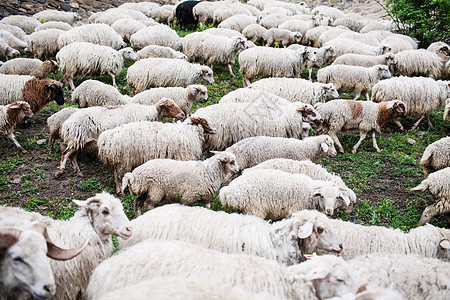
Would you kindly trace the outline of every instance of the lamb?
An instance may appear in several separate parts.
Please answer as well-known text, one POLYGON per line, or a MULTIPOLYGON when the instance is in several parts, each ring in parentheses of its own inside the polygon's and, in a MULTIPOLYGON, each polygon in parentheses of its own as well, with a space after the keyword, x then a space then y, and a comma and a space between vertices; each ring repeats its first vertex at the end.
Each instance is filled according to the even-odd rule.
POLYGON ((206 119, 191 117, 181 123, 138 122, 127 124, 102 132, 99 137, 97 142, 98 148, 98 155, 105 165, 111 165, 114 169, 114 173, 116 186, 116 190, 120 193, 121 182, 123 175, 127 172, 151 159, 164 158, 168 158, 178 160, 197 160, 202 158, 202 147, 204 140, 204 133, 211 134, 215 134, 215 129, 211 127, 206 119))
POLYGON ((301 102, 313 105, 319 102, 324 102, 330 99, 335 99, 339 97, 336 87, 331 83, 330 84, 326 84, 315 82, 314 83, 303 79, 291 78, 267 78, 256 81, 247 88, 273 93, 278 96, 286 99, 292 102, 301 102))
POLYGON ((331 46, 325 46, 327 47, 317 48, 311 48, 314 52, 316 59, 314 62, 308 61, 306 63, 306 67, 308 71, 309 75, 309 80, 312 81, 312 76, 311 78, 313 66, 314 67, 321 68, 323 64, 324 65, 326 66, 331 64, 331 63, 334 59, 336 56, 336 54, 333 47, 331 46))
POLYGON ((196 32, 186 35, 183 39, 183 52, 188 58, 190 62, 199 61, 200 55, 201 50, 202 52, 202 45, 203 41, 207 39, 210 35, 205 31, 203 32, 196 32))
POLYGON ((276 42, 280 44, 284 47, 285 47, 291 44, 300 43, 302 38, 302 34, 298 32, 293 32, 289 30, 285 29, 275 28, 270 28, 267 32, 263 34, 263 38, 266 44, 265 43, 266 48, 271 46, 276 42))
POLYGON ((429 174, 427 178, 422 181, 421 184, 410 190, 415 191, 424 191, 428 190, 435 198, 435 203, 431 205, 426 207, 419 222, 419 225, 423 225, 430 221, 434 216, 441 214, 445 214, 450 212, 450 167, 446 167, 430 174, 429 174))
POLYGON ((418 76, 431 77, 434 79, 440 78, 443 67, 443 60, 439 55, 427 50, 423 49, 419 49, 417 50, 408 50, 402 51, 396 54, 395 55, 396 64, 394 66, 394 75, 398 76, 402 75, 407 76, 418 76))
POLYGON ((328 219, 329 228, 338 235, 343 245, 343 249, 339 256, 347 260, 373 253, 411 254, 418 255, 423 257, 438 258, 448 262, 450 259, 450 229, 436 227, 430 224, 411 229, 407 234, 399 229, 395 229, 382 226, 366 226, 344 221, 337 219, 328 219))
POLYGON ((381 55, 375 56, 349 53, 338 57, 334 60, 333 65, 348 65, 366 67, 372 67, 376 65, 387 65, 388 67, 392 66, 396 64, 395 55, 392 53, 388 53, 381 55))
POLYGON ((35 28, 41 24, 39 21, 32 17, 25 16, 21 15, 11 15, 6 17, 4 17, 1 21, 0 19, 0 24, 7 24, 16 26, 22 29, 26 34, 30 34, 35 31, 35 28))
POLYGON ((116 50, 117 50, 126 46, 121 36, 113 29, 109 26, 105 24, 87 24, 72 29, 61 34, 58 40, 58 46, 61 48, 75 42, 87 42, 99 45, 108 46, 116 50))
POLYGON ((381 152, 376 142, 375 136, 376 132, 381 133, 381 128, 388 122, 406 116, 406 108, 405 103, 399 100, 395 100, 381 103, 376 103, 368 101, 337 100, 333 100, 326 103, 318 103, 315 107, 322 116, 323 120, 322 128, 318 131, 321 132, 325 129, 331 137, 337 147, 339 152, 343 153, 344 150, 337 136, 339 132, 352 129, 359 129, 360 135, 359 140, 352 149, 352 153, 356 153, 358 148, 369 132, 372 132, 373 146, 378 153, 381 152))
POLYGON ((74 113, 63 123, 61 131, 63 141, 67 148, 62 154, 60 166, 54 177, 59 177, 63 174, 68 157, 71 157, 72 163, 74 170, 79 176, 83 176, 78 166, 77 161, 78 151, 85 149, 95 149, 97 140, 101 132, 128 123, 142 121, 153 121, 160 120, 166 117, 184 119, 185 115, 177 105, 171 99, 164 98, 154 105, 148 106, 131 103, 121 106, 110 107, 106 106, 99 106, 82 109, 74 113))
POLYGON ((259 24, 266 28, 267 29, 276 28, 280 25, 286 21, 290 19, 291 18, 282 13, 274 13, 276 14, 271 14, 267 16, 266 16, 259 20, 259 24))
POLYGON ((28 50, 33 53, 34 57, 42 60, 45 59, 56 56, 56 55, 60 49, 58 42, 59 37, 65 32, 59 29, 45 29, 47 30, 38 31, 33 33, 29 36, 28 43, 28 50))
POLYGON ((326 16, 330 18, 334 21, 341 18, 345 18, 345 14, 340 10, 336 8, 332 7, 324 6, 325 5, 321 5, 314 7, 311 11, 311 15, 319 15, 326 16))
POLYGON ((371 46, 361 42, 349 39, 344 39, 339 37, 326 42, 321 46, 333 46, 336 52, 336 58, 344 54, 349 53, 368 55, 376 56, 377 55, 381 55, 392 51, 391 45, 385 44, 381 44, 378 46, 371 46))
POLYGON ((283 104, 271 103, 265 103, 264 101, 256 103, 230 103, 211 105, 197 110, 192 116, 205 118, 214 121, 209 122, 217 129, 217 134, 205 138, 204 150, 222 150, 245 138, 260 135, 279 137, 296 137, 300 135, 303 121, 316 125, 320 125, 320 115, 309 105, 301 103, 287 103, 283 104))
POLYGON ((55 293, 55 282, 50 263, 47 257, 59 260, 68 260, 79 254, 88 245, 87 240, 82 246, 77 249, 66 250, 58 247, 50 240, 45 225, 36 223, 22 222, 18 223, 10 217, 0 219, 0 243, 2 250, 2 257, 0 261, 1 270, 0 291, 2 298, 9 299, 19 299, 26 298, 24 292, 30 293, 35 298, 44 299, 51 298, 55 293))
POLYGON ((397 290, 407 299, 417 300, 422 299, 446 299, 450 297, 450 293, 448 288, 450 275, 449 271, 450 263, 431 258, 424 258, 413 255, 405 255, 380 253, 357 257, 348 263, 348 267, 352 270, 354 276, 364 282, 371 282, 378 286, 387 288, 394 285, 397 290))
POLYGON ((213 22, 213 15, 215 10, 222 7, 225 3, 218 1, 220 2, 201 2, 194 6, 192 9, 193 14, 196 20, 198 21, 199 27, 204 27, 202 26, 213 22))
POLYGON ((218 191, 227 177, 239 172, 239 167, 235 162, 235 157, 233 153, 221 152, 203 161, 180 161, 169 159, 160 159, 150 160, 124 175, 121 188, 122 194, 127 187, 132 195, 140 195, 135 201, 134 209, 136 217, 141 215, 141 210, 145 203, 147 209, 153 209, 155 205, 162 201, 167 202, 179 202, 185 205, 191 205, 196 202, 201 202, 209 209, 211 200, 218 191))
POLYGON ((4 57, 7 61, 8 57, 10 58, 14 58, 19 56, 20 54, 20 52, 18 50, 14 49, 7 44, 1 37, 0 39, 0 57, 4 57))
POLYGON ((82 42, 76 42, 68 45, 63 48, 57 53, 56 58, 65 81, 69 83, 71 89, 74 90, 73 78, 77 75, 111 75, 113 86, 117 88, 115 77, 122 70, 124 59, 138 60, 138 58, 136 53, 129 47, 117 51, 110 47, 82 42), (91 64, 92 60, 96 62, 95 64, 91 64))
POLYGON ((178 35, 174 30, 167 26, 163 25, 157 25, 144 28, 131 35, 130 40, 131 46, 135 49, 141 49, 148 45, 152 44, 157 45, 169 47, 177 51, 180 51, 182 47, 181 41, 178 35))
POLYGON ((323 299, 344 293, 354 288, 353 279, 349 270, 344 267, 331 265, 326 263, 315 266, 323 270, 319 275, 317 271, 303 269, 302 264, 289 267, 285 267, 273 261, 258 257, 239 254, 228 254, 190 244, 180 241, 169 241, 149 240, 129 248, 110 258, 97 268, 91 278, 87 292, 87 299, 98 299, 107 292, 144 280, 165 276, 181 276, 214 278, 220 281, 222 286, 242 287, 246 292, 261 293, 267 293, 278 299, 323 299), (320 284, 321 288, 315 289, 311 281, 313 278, 315 283, 320 284))
POLYGON ((38 217, 45 220, 47 227, 49 237, 56 243, 64 247, 77 247, 83 242, 89 239, 91 246, 86 248, 80 255, 70 261, 62 262, 50 261, 56 282, 56 290, 55 299, 73 299, 75 295, 79 294, 83 295, 89 279, 94 269, 104 260, 113 254, 113 246, 111 235, 119 236, 123 239, 131 238, 132 233, 132 229, 129 221, 123 210, 120 200, 105 192, 102 192, 84 201, 80 200, 72 200, 80 208, 73 217, 66 221, 56 220, 46 217, 41 216, 36 213, 26 212, 18 208, 10 208, 0 207, 0 213, 27 219, 32 219, 38 217))
MULTIPOLYGON (((78 108, 72 107, 66 107, 48 117, 47 120, 47 126, 50 132, 49 137, 48 146, 50 151, 51 151, 56 140, 61 139, 62 135, 62 124, 74 113, 78 110, 78 108)), ((62 143, 60 143, 61 152, 64 151, 63 147, 64 147, 62 143)))
POLYGON ((247 26, 242 30, 242 34, 250 41, 254 42, 262 42, 264 33, 266 33, 267 29, 262 26, 258 24, 251 24, 247 26))
POLYGON ((317 75, 317 81, 324 83, 333 83, 339 93, 348 92, 355 92, 356 96, 353 100, 356 100, 360 97, 361 93, 365 93, 366 100, 370 100, 369 96, 369 92, 378 81, 383 78, 390 78, 391 74, 388 67, 384 65, 378 65, 368 68, 358 66, 338 65, 332 65, 318 70, 317 75))
POLYGON ((72 95, 72 101, 78 104, 80 108, 83 108, 95 106, 108 106, 123 105, 131 101, 131 99, 129 96, 123 95, 115 88, 112 86, 96 80, 89 80, 91 79, 83 81, 73 92, 72 95))
MULTIPOLYGON (((349 29, 345 27, 332 27, 326 26, 326 27, 319 30, 312 35, 312 42, 317 45, 313 45, 316 47, 320 47, 324 46, 324 44, 334 39, 341 34, 349 31, 349 29)), ((362 43, 358 48, 360 48, 365 45, 366 46, 368 46, 362 43)), ((348 43, 348 40, 344 41, 348 43)))
POLYGON ((0 73, 6 74, 28 75, 40 78, 46 78, 49 73, 51 72, 55 74, 58 72, 58 66, 55 61, 49 60, 43 62, 38 59, 17 58, 4 63, 0 68, 0 73))
POLYGON ((303 160, 308 159, 314 162, 326 156, 334 157, 337 154, 333 141, 330 136, 324 135, 312 137, 301 140, 290 138, 265 137, 263 136, 247 138, 227 148, 225 151, 230 152, 236 155, 237 162, 241 169, 249 168, 257 165, 267 160, 275 158, 284 158, 296 160, 303 160))
POLYGON ((217 28, 225 28, 235 30, 239 32, 242 32, 244 28, 251 24, 256 24, 257 20, 254 16, 250 16, 245 14, 239 14, 230 17, 226 19, 219 24, 217 28))
POLYGON ((328 227, 327 223, 328 219, 321 212, 303 210, 282 221, 270 223, 254 216, 233 213, 229 214, 221 211, 217 212, 200 207, 188 207, 176 204, 162 206, 147 212, 131 222, 134 232, 133 237, 127 241, 119 239, 119 249, 124 249, 149 239, 174 240, 180 240, 198 245, 207 248, 229 253, 254 255, 277 261, 282 264, 287 265, 297 264, 305 260, 304 254, 319 250, 339 253, 342 249, 339 241, 328 227), (308 231, 300 236, 302 230, 308 231), (164 230, 170 226, 170 231, 164 230), (291 239, 289 236, 296 237, 291 239))
POLYGON ((138 61, 130 67, 128 68, 127 77, 128 84, 132 89, 134 95, 146 89, 154 87, 185 87, 197 83, 203 78, 208 84, 214 84, 213 72, 209 67, 202 65, 194 64, 178 59, 156 58, 147 58, 138 61))
POLYGON ((357 199, 356 194, 350 189, 346 185, 339 175, 334 174, 329 172, 324 168, 320 165, 314 163, 309 160, 301 160, 301 161, 289 159, 281 158, 275 158, 263 162, 253 167, 246 169, 244 173, 256 170, 267 169, 273 169, 278 170, 289 173, 298 174, 304 174, 310 177, 314 180, 319 180, 330 181, 334 183, 338 186, 346 190, 347 191, 343 191, 343 196, 350 199, 351 206, 349 206, 349 213, 357 199))
POLYGON ((424 177, 427 178, 429 174, 436 171, 450 166, 450 137, 445 137, 428 145, 424 152, 420 161, 420 163, 423 167, 424 177))
POLYGON ((202 85, 189 85, 185 88, 179 87, 155 88, 148 90, 142 92, 134 96, 131 100, 131 102, 141 104, 148 105, 152 105, 158 102, 161 98, 166 97, 172 99, 180 108, 184 112, 185 116, 188 116, 194 101, 206 101, 208 98, 207 88, 202 85))
POLYGON ((150 11, 149 16, 151 18, 157 22, 162 24, 163 23, 167 23, 167 25, 170 25, 171 21, 173 21, 174 17, 174 9, 172 9, 165 7, 159 7, 161 8, 157 8, 150 11))
POLYGON ((33 17, 39 21, 44 20, 44 22, 53 21, 57 21, 67 23, 71 25, 73 25, 76 20, 77 16, 75 13, 69 12, 59 11, 57 10, 48 9, 44 10, 34 14, 33 17))
POLYGON ((254 300, 275 300, 275 298, 265 293, 249 293, 238 287, 229 287, 223 286, 222 282, 211 278, 176 276, 166 276, 142 281, 137 284, 133 284, 108 293, 101 297, 100 300, 119 300, 128 298, 136 300, 151 299, 155 300, 174 299, 178 298, 188 300, 206 299, 227 300, 235 300, 239 299, 254 300))
POLYGON ((26 83, 27 82, 34 77, 26 75, 6 75, 0 74, 0 105, 4 105, 16 101, 20 101, 22 98, 22 93, 26 83))
POLYGON ((142 29, 143 29, 148 27, 141 22, 136 20, 123 19, 119 19, 112 24, 111 27, 113 29, 122 37, 125 42, 130 42, 130 37, 137 32, 142 29))
POLYGON ((314 47, 319 47, 319 45, 318 41, 321 34, 330 29, 338 29, 328 26, 319 26, 312 28, 307 31, 304 36, 304 43, 307 45, 314 47))
POLYGON ((446 120, 446 119, 450 121, 450 98, 448 98, 447 100, 446 98, 446 103, 445 110, 443 115, 443 119, 446 120))
POLYGON ((257 76, 266 77, 299 77, 301 70, 306 62, 307 61, 315 61, 315 57, 312 51, 307 48, 298 50, 282 49, 263 47, 253 47, 245 50, 239 54, 239 62, 240 68, 243 78, 243 86, 246 87, 252 83, 249 81, 257 76))
POLYGON ((262 169, 254 172, 247 172, 230 182, 228 186, 222 188, 219 193, 220 202, 225 209, 231 208, 236 211, 257 216, 264 219, 277 220, 289 217, 294 212, 304 209, 315 209, 325 212, 329 215, 333 214, 336 207, 346 207, 350 204, 350 200, 342 195, 342 189, 330 181, 314 180, 310 177, 304 174, 293 174, 277 170, 267 169, 262 169))
POLYGON ((220 99, 219 104, 228 103, 249 103, 262 102, 266 104, 287 104, 290 102, 283 98, 279 97, 274 94, 266 92, 261 90, 245 88, 239 88, 227 94, 220 99))
MULTIPOLYGON (((450 93, 450 81, 436 81, 431 78, 419 77, 407 77, 401 76, 381 81, 374 85, 372 89, 372 101, 377 102, 383 102, 397 99, 403 101, 407 108, 408 115, 417 115, 421 116, 417 122, 413 125, 412 130, 416 129, 424 117, 427 116, 429 126, 432 127, 429 117, 429 114, 433 111, 443 106, 450 93)), ((399 121, 395 122, 402 131, 403 127, 399 121)))
POLYGON ((67 31, 73 29, 73 27, 67 23, 56 21, 49 21, 51 22, 46 22, 36 27, 35 32, 36 32, 49 29, 58 29, 63 31, 67 31))
POLYGON ((150 57, 161 58, 165 58, 180 59, 187 60, 187 56, 182 53, 183 52, 176 51, 169 47, 167 47, 156 45, 148 45, 142 49, 137 52, 139 59, 150 58, 150 57))
POLYGON ((6 30, 13 34, 15 37, 23 41, 26 41, 28 36, 27 35, 20 27, 13 25, 6 24, 0 23, 0 30, 6 30))
POLYGON ((7 105, 0 105, 0 132, 8 137, 16 146, 23 154, 27 152, 17 141, 13 132, 14 126, 18 123, 22 122, 25 118, 29 118, 33 117, 33 113, 30 108, 30 106, 27 102, 21 101, 17 101, 7 105))
POLYGON ((25 41, 21 40, 15 36, 10 32, 9 31, 0 29, 0 38, 2 38, 8 45, 17 50, 21 50, 22 51, 27 47, 27 43, 25 41))

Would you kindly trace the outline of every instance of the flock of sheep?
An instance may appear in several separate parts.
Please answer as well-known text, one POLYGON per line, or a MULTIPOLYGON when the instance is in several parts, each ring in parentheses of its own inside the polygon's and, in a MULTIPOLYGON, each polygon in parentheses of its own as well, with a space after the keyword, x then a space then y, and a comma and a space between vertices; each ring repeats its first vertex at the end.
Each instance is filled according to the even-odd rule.
POLYGON ((337 208, 351 213, 358 197, 337 174, 332 174, 316 162, 323 157, 333 157, 344 150, 337 136, 346 130, 358 130, 361 137, 351 150, 354 154, 369 133, 375 150, 380 153, 375 137, 387 122, 393 121, 403 130, 400 118, 411 115, 420 117, 413 129, 426 117, 431 128, 430 113, 445 106, 444 119, 450 119, 450 47, 441 41, 419 50, 417 41, 396 32, 391 21, 372 19, 326 6, 313 7, 275 0, 250 0, 246 4, 229 0, 214 2, 200 2, 189 9, 200 25, 213 23, 215 27, 181 37, 171 28, 175 6, 145 2, 124 4, 119 7, 92 14, 87 20, 81 20, 73 13, 45 10, 31 16, 11 16, 0 19, 0 56, 9 59, 0 66, 0 132, 8 136, 22 152, 26 152, 13 135, 15 125, 38 113, 48 102, 64 103, 63 88, 72 90, 71 100, 79 106, 64 108, 48 118, 49 150, 60 139, 61 163, 54 177, 61 177, 69 160, 78 175, 83 175, 76 158, 82 150, 97 149, 100 161, 113 168, 117 194, 128 191, 137 196, 134 207, 136 219, 129 221, 118 198, 103 191, 84 201, 74 200, 79 209, 71 219, 63 222, 15 207, 0 206, 0 299, 78 299, 339 299, 450 299, 450 230, 427 224, 433 216, 450 213, 450 136, 428 145, 420 162, 426 178, 412 191, 430 191, 436 202, 425 209, 418 227, 407 232, 380 226, 364 226, 329 218, 337 208), (214 65, 225 65, 232 76, 237 57, 244 86, 223 96, 218 103, 191 112, 192 103, 208 100, 208 88, 200 83, 214 84, 214 65), (134 96, 120 94, 115 79, 123 67, 125 59, 136 61, 128 68, 126 78, 134 96), (238 213, 209 210, 212 198, 218 193, 221 205, 238 213), (94 79, 99 75, 111 75, 112 86, 94 79), (75 87, 74 79, 80 75, 93 77, 75 87), (46 77, 59 70, 63 78, 61 82, 46 77), (112 235, 118 237, 118 252, 113 255, 112 235), (337 99, 344 93, 355 93, 354 100, 337 99), (304 67, 309 72, 309 80, 299 78, 304 67), (26 50, 35 58, 16 58, 26 50), (317 136, 308 137, 311 128, 316 129, 317 136), (320 68, 313 83, 313 68, 320 68), (198 201, 206 207, 190 207, 198 201), (363 94, 366 101, 357 101, 363 94))

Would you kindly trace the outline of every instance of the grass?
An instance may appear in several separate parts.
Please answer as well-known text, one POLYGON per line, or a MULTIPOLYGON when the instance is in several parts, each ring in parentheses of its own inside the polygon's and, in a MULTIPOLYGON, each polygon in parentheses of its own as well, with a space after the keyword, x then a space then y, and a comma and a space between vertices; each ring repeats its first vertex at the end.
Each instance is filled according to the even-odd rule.
MULTIPOLYGON (((428 193, 414 193, 409 190, 421 182, 423 174, 419 161, 426 146, 450 133, 450 122, 442 121, 443 109, 430 114, 434 128, 428 128, 425 121, 415 131, 407 130, 401 133, 395 124, 388 124, 377 138, 378 145, 382 151, 378 153, 373 150, 370 137, 366 138, 355 155, 350 152, 359 137, 357 132, 350 132, 339 137, 346 152, 333 158, 327 158, 320 161, 329 171, 339 174, 348 186, 354 190, 359 200, 351 214, 338 212, 337 217, 361 224, 391 226, 407 231, 416 226, 425 206, 434 200, 428 193)), ((58 144, 55 145, 52 153, 47 152, 48 142, 38 143, 42 139, 48 139, 48 132, 45 126, 45 118, 63 108, 77 105, 69 101, 61 106, 51 103, 44 108, 40 115, 44 116, 43 121, 36 118, 27 121, 29 129, 17 128, 15 132, 19 142, 30 154, 22 154, 16 150, 9 139, 0 139, 0 204, 20 206, 29 211, 37 211, 57 219, 66 219, 71 217, 77 209, 71 199, 85 199, 104 190, 114 194, 115 188, 112 170, 105 167, 99 162, 95 151, 82 152, 79 159, 80 167, 85 174, 82 178, 72 174, 69 166, 66 172, 66 181, 55 180, 52 175, 59 163, 61 153, 58 144)), ((240 75, 232 78, 225 66, 215 65, 214 70, 215 84, 208 86, 208 101, 201 103, 194 103, 192 110, 217 103, 223 95, 243 86, 237 62, 233 67, 233 72, 240 75)), ((131 96, 131 90, 126 83, 127 68, 134 63, 127 60, 124 64, 124 69, 115 78, 120 92, 131 96)), ((128 218, 134 218, 133 206, 135 198, 126 191, 120 198, 128 218)), ((443 217, 432 218, 431 224, 449 228, 443 217)), ((211 208, 215 210, 223 210, 217 195, 211 202, 211 208)), ((408 118, 402 121, 406 129, 410 128, 417 118, 408 118)), ((102 76, 94 78, 108 84, 112 84, 111 76, 102 76)), ((89 77, 77 76, 74 82, 78 85, 89 77)), ((180 31, 176 25, 175 29, 180 36, 184 36, 194 31, 180 31)), ((308 75, 307 70, 302 70, 301 77, 306 79, 308 75)), ((61 79, 60 73, 50 76, 57 80, 61 79)), ((343 97, 352 99, 355 95, 350 93, 343 97)), ((196 30, 202 31, 210 27, 205 26, 196 30)), ((313 69, 313 79, 317 73, 317 69, 313 69)))

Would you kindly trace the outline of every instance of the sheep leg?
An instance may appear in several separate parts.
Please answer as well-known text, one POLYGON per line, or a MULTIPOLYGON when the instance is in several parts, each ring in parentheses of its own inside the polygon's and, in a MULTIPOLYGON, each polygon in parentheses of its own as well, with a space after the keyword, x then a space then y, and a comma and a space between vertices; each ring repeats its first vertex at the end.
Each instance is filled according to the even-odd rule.
POLYGON ((450 212, 450 202, 445 199, 443 199, 433 204, 425 208, 425 209, 419 222, 419 226, 425 225, 427 223, 436 215, 444 214, 450 212))
POLYGON ((243 77, 243 86, 244 88, 251 84, 249 79, 243 74, 242 79, 243 77))
POLYGON ((367 101, 371 101, 369 96, 369 92, 366 92, 365 95, 367 101))
POLYGON ((418 126, 422 120, 425 116, 426 115, 422 115, 420 119, 415 123, 411 129, 411 130, 415 130, 418 126))
POLYGON ((233 73, 232 69, 232 65, 230 64, 228 64, 228 68, 230 72, 231 77, 235 78, 233 77, 237 76, 233 73))
POLYGON ((400 121, 398 120, 394 120, 394 123, 399 127, 401 131, 404 131, 404 129, 400 121))
POLYGON ((378 146, 376 140, 376 133, 374 130, 372 133, 373 146, 379 154, 381 151, 378 146))
POLYGON ((12 132, 7 135, 8 137, 22 153, 27 153, 27 151, 20 145, 16 139, 14 134, 12 132))
POLYGON ((73 78, 71 77, 67 77, 66 82, 68 82, 70 87, 72 91, 76 89, 75 88, 73 81, 73 78))
POLYGON ((430 120, 430 116, 431 115, 427 114, 427 121, 430 128, 434 128, 430 120))
POLYGON ((308 67, 309 77, 309 81, 312 81, 312 67, 308 67))
POLYGON ((111 77, 113 82, 113 86, 116 88, 118 88, 116 84, 115 75, 116 74, 110 74, 111 77))
POLYGON ((60 166, 58 170, 55 174, 55 178, 57 178, 61 176, 64 173, 65 167, 66 164, 68 159, 75 151, 74 149, 67 149, 62 153, 60 166))
POLYGON ((353 100, 355 101, 360 97, 361 93, 361 91, 357 91, 356 94, 355 98, 353 100))
POLYGON ((116 193, 120 195, 122 193, 121 190, 122 179, 125 173, 126 172, 122 170, 124 169, 119 168, 115 168, 114 171, 114 176, 116 187, 116 193))
POLYGON ((55 142, 55 138, 51 135, 50 134, 48 148, 49 152, 52 152, 53 146, 55 142))
POLYGON ((335 144, 336 147, 337 145, 338 150, 340 153, 344 153, 344 150, 339 140, 335 131, 329 130, 328 134, 333 140, 335 144))
POLYGON ((77 158, 79 153, 80 152, 76 151, 71 155, 70 159, 72 164, 72 166, 74 170, 77 174, 78 176, 82 177, 84 176, 79 167, 77 162, 77 158))
POLYGON ((358 151, 357 150, 362 142, 366 137, 367 136, 367 132, 363 131, 360 131, 360 137, 359 141, 355 145, 352 150, 353 155, 354 154, 358 151))
POLYGON ((137 217, 141 215, 142 213, 142 208, 144 204, 147 197, 145 194, 144 195, 140 195, 139 197, 135 199, 134 208, 135 217, 137 217))

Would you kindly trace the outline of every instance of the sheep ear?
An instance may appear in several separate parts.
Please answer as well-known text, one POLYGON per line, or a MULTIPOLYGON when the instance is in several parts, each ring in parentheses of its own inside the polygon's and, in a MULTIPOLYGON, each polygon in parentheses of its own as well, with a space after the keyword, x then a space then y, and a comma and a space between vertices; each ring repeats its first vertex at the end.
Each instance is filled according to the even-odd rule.
POLYGON ((328 152, 329 148, 328 144, 326 142, 322 142, 320 145, 321 147, 324 152, 328 152))
POLYGON ((309 221, 304 224, 300 226, 299 225, 298 232, 298 237, 301 239, 305 239, 312 235, 313 229, 313 223, 309 221))
POLYGON ((195 124, 199 124, 200 122, 200 120, 198 118, 194 117, 192 117, 192 116, 188 118, 195 124))
POLYGON ((86 201, 78 200, 74 199, 71 201, 77 205, 77 206, 82 207, 86 206, 86 201))
POLYGON ((444 239, 440 242, 439 246, 440 244, 440 247, 446 250, 449 250, 450 248, 450 241, 446 239, 444 239))
POLYGON ((338 197, 343 200, 347 207, 348 206, 349 206, 351 202, 350 201, 349 197, 347 197, 342 195, 338 197))
POLYGON ((304 106, 302 107, 300 107, 295 110, 298 112, 304 112, 306 109, 304 106))
POLYGON ((20 104, 16 103, 17 104, 10 105, 9 108, 12 109, 20 109, 21 108, 20 104))
POLYGON ((312 197, 322 196, 321 195, 321 194, 320 190, 321 186, 317 186, 313 187, 313 192, 314 190, 312 197))

